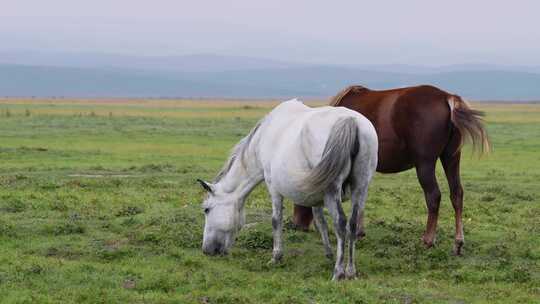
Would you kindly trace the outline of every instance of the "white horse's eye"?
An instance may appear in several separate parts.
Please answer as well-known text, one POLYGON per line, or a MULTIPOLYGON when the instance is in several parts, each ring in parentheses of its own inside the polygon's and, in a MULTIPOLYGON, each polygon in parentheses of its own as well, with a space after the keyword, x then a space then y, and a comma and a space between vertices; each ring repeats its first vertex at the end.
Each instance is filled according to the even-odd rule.
POLYGON ((208 214, 210 210, 210 208, 205 208, 204 211, 205 214, 208 214))

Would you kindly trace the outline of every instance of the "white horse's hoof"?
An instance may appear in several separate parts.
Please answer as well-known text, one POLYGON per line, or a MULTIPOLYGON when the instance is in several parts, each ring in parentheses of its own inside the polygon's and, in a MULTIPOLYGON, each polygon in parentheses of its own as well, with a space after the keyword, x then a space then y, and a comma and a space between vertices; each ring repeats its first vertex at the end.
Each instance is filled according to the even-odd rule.
POLYGON ((346 274, 346 278, 350 280, 354 280, 357 279, 357 274, 356 270, 347 270, 346 274))
POLYGON ((280 255, 276 255, 270 259, 270 261, 266 264, 269 266, 271 266, 279 264, 282 262, 282 257, 283 257, 281 253, 280 255))
POLYGON ((332 280, 333 281, 340 281, 345 279, 346 277, 345 272, 341 270, 341 271, 336 272, 335 270, 332 280))

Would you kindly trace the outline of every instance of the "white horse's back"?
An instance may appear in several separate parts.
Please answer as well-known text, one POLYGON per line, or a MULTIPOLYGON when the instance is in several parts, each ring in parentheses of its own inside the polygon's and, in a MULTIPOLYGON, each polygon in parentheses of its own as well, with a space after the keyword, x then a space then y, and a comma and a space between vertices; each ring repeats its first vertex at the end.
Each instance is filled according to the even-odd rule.
MULTIPOLYGON (((358 126, 358 135, 364 139, 370 145, 377 144, 377 139, 375 131, 371 123, 364 117, 358 113, 342 107, 327 107, 311 108, 296 100, 290 100, 282 103, 271 112, 270 112, 261 126, 261 133, 259 149, 259 155, 264 168, 265 179, 271 179, 273 187, 283 195, 308 206, 314 205, 322 202, 322 193, 307 193, 298 189, 305 189, 304 181, 314 167, 320 162, 332 128, 338 121, 349 117, 354 119, 358 126)), ((359 149, 365 149, 365 145, 359 149)))

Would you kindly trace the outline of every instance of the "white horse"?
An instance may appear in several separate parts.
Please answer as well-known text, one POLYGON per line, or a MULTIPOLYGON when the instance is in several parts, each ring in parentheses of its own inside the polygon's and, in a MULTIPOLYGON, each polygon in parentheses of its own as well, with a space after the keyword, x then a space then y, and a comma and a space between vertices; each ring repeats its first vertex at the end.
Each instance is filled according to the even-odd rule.
POLYGON ((208 193, 203 205, 205 216, 204 236, 202 249, 205 254, 225 254, 234 242, 236 234, 244 224, 244 207, 246 198, 261 181, 265 181, 272 200, 273 253, 271 262, 276 263, 282 259, 282 230, 283 198, 288 197, 296 203, 313 208, 315 222, 321 234, 327 257, 333 257, 328 238, 328 232, 322 209, 325 205, 333 219, 337 241, 337 249, 333 280, 356 277, 354 258, 358 214, 363 211, 369 184, 376 169, 378 144, 376 132, 370 121, 357 112, 341 107, 328 107, 311 108, 294 99, 280 104, 267 115, 235 146, 229 159, 213 183, 198 180, 208 193), (342 192, 347 188, 351 191, 352 211, 348 221, 342 207, 342 192), (347 238, 349 247, 347 268, 344 267, 345 244, 347 238))

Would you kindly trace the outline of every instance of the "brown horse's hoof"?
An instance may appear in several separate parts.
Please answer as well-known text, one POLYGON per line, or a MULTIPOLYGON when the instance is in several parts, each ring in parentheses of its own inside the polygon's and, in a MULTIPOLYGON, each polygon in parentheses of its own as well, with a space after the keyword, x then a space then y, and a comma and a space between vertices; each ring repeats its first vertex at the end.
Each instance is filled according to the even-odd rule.
POLYGON ((462 248, 464 244, 464 241, 462 240, 455 240, 454 248, 453 251, 454 255, 458 256, 462 256, 462 248))
POLYGON ((434 245, 434 240, 433 238, 429 238, 429 237, 424 236, 423 235, 422 240, 426 248, 432 248, 434 245))

